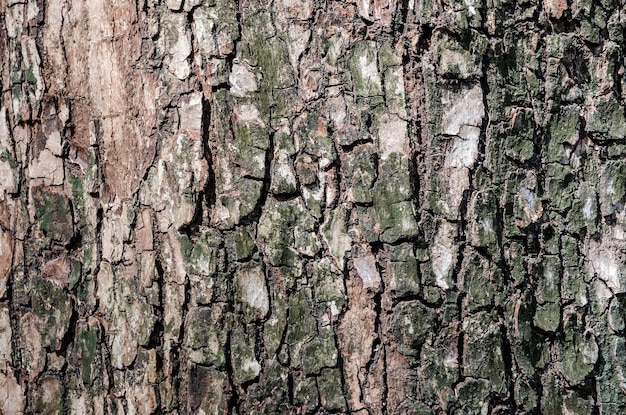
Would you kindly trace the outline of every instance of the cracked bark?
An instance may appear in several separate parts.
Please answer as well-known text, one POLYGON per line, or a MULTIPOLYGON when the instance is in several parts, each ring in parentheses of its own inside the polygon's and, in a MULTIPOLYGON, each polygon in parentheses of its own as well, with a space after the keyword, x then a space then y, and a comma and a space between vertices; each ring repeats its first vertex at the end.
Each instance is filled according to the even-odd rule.
POLYGON ((623 0, 427 1, 208 0, 124 1, 83 0, 0 0, 0 413, 199 413, 464 413, 618 414, 626 412, 626 250, 626 194, 624 65, 626 18, 623 0))

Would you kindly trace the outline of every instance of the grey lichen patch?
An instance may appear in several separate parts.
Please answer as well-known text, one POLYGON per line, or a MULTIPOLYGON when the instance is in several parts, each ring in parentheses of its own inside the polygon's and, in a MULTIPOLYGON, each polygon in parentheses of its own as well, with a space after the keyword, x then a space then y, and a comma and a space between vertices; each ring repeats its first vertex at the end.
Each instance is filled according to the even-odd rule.
POLYGON ((381 282, 380 272, 378 271, 376 259, 372 255, 366 254, 366 255, 354 257, 352 263, 364 289, 376 291, 380 288, 381 282))
POLYGON ((35 210, 35 218, 39 223, 41 230, 50 238, 64 245, 69 243, 74 234, 74 229, 72 213, 69 201, 63 194, 52 192, 42 188, 35 188, 32 192, 35 210))
POLYGON ((423 273, 426 282, 431 283, 445 290, 449 289, 453 284, 452 275, 458 250, 458 248, 454 242, 454 237, 457 230, 454 224, 447 222, 443 222, 439 224, 437 232, 432 243, 429 248, 430 260, 425 267, 429 272, 423 273))
POLYGON ((488 395, 491 391, 492 386, 488 381, 481 379, 474 379, 470 378, 457 385, 455 393, 458 397, 458 401, 464 413, 477 415, 488 411, 489 402, 484 397, 488 395))
POLYGON ((393 243, 401 239, 409 239, 414 237, 418 234, 417 215, 412 199, 412 187, 407 174, 398 173, 396 166, 401 167, 403 162, 397 154, 393 154, 387 162, 389 168, 384 175, 380 176, 373 189, 373 208, 376 226, 380 231, 380 240, 387 243, 393 243))
POLYGON ((63 409, 64 397, 64 392, 63 384, 59 378, 54 376, 44 376, 37 384, 34 395, 33 409, 39 413, 56 414, 61 414, 63 409))
POLYGON ((396 296, 400 297, 419 294, 421 286, 418 262, 413 252, 412 244, 407 243, 403 243, 395 246, 387 246, 390 255, 392 276, 388 288, 394 292, 396 296))
POLYGON ((250 93, 257 91, 258 88, 256 76, 250 67, 243 62, 235 62, 229 75, 230 93, 234 96, 239 97, 243 97, 250 93))
POLYGON ((536 270, 538 276, 540 276, 537 285, 536 292, 536 296, 538 304, 534 320, 535 325, 546 331, 555 331, 559 326, 561 319, 560 296, 561 274, 560 276, 561 269, 558 257, 550 256, 542 259, 541 264, 536 270))
POLYGON ((626 327, 626 299, 624 295, 619 295, 612 298, 607 314, 607 318, 609 326, 614 332, 619 333, 623 332, 626 327))
POLYGON ((213 364, 218 367, 223 367, 226 362, 226 353, 230 353, 225 349, 228 339, 228 330, 230 323, 223 306, 215 305, 211 307, 193 308, 187 313, 185 325, 186 329, 184 343, 189 349, 189 357, 193 362, 204 365, 213 364), (207 322, 214 322, 214 324, 207 324, 207 322))
POLYGON ((601 170, 599 183, 598 187, 600 211, 603 216, 607 216, 623 210, 626 196, 626 163, 618 161, 606 163, 605 167, 601 170))
POLYGON ((500 328, 496 316, 488 312, 479 312, 466 319, 463 324, 464 332, 466 332, 463 361, 463 372, 465 376, 484 379, 488 380, 493 391, 502 391, 506 383, 506 379, 504 359, 500 334, 500 328))
POLYGON ((373 200, 371 189, 377 177, 377 172, 373 163, 374 154, 370 146, 359 146, 353 151, 342 156, 342 163, 346 166, 344 175, 341 179, 346 182, 351 192, 351 198, 354 203, 363 204, 371 204, 373 200))
POLYGON ((257 229, 257 237, 261 239, 264 243, 263 250, 272 264, 276 266, 293 266, 297 258, 297 252, 294 246, 296 240, 295 227, 299 227, 299 232, 303 232, 312 231, 314 223, 300 200, 280 201, 270 198, 267 203, 268 208, 264 210, 259 222, 257 229))
POLYGON ((298 380, 296 386, 294 393, 294 399, 296 404, 304 406, 306 408, 314 408, 319 405, 318 390, 316 379, 315 377, 307 377, 298 380))
POLYGON ((228 410, 231 393, 231 388, 226 373, 210 368, 197 365, 194 365, 189 372, 189 389, 188 404, 191 411, 202 413, 220 413, 228 410))
POLYGON ((424 371, 430 375, 423 382, 424 388, 430 396, 440 396, 444 403, 453 399, 454 393, 452 386, 458 378, 459 370, 462 361, 454 344, 458 344, 459 337, 456 331, 457 327, 449 326, 441 330, 440 337, 432 342, 426 342, 422 348, 420 356, 424 371))
POLYGON ((422 344, 429 338, 433 328, 438 323, 438 317, 432 310, 413 300, 408 302, 402 302, 395 307, 393 314, 392 324, 394 337, 398 343, 399 350, 407 357, 415 360, 419 360, 419 354, 422 344))
MULTIPOLYGON (((269 138, 268 133, 264 127, 256 123, 248 122, 238 122, 232 149, 235 158, 241 165, 246 173, 252 177, 262 179, 265 174, 265 153, 269 145, 269 138)), ((241 111, 248 111, 245 107, 241 111)))
POLYGON ((323 368, 331 368, 336 367, 339 355, 339 351, 337 349, 333 331, 329 328, 326 328, 317 336, 312 340, 304 345, 301 352, 301 367, 305 374, 310 375, 312 374, 319 375, 323 368))
POLYGON ((223 251, 220 249, 222 241, 218 233, 212 229, 203 229, 197 238, 191 239, 185 234, 180 234, 179 239, 183 253, 185 267, 189 273, 197 274, 208 277, 213 276, 220 268, 221 261, 223 258, 223 251))
POLYGON ((226 244, 229 252, 229 256, 231 256, 237 261, 242 261, 250 258, 256 249, 256 245, 251 233, 253 231, 247 226, 241 226, 235 230, 232 236, 226 238, 226 244))
POLYGON ((263 268, 258 264, 251 263, 242 266, 238 269, 234 277, 235 285, 235 290, 237 297, 244 305, 244 311, 247 321, 253 321, 263 319, 269 311, 269 297, 263 268))
POLYGON ((436 55, 439 57, 438 68, 439 75, 445 78, 463 79, 464 80, 481 77, 482 72, 482 52, 484 52, 486 45, 486 39, 477 37, 467 50, 452 37, 443 32, 439 32, 434 39, 434 43, 439 53, 436 55))
POLYGON ((313 337, 316 331, 316 321, 313 314, 313 310, 311 302, 310 294, 307 290, 303 290, 290 297, 288 308, 288 326, 285 339, 286 343, 297 348, 306 341, 313 337))
POLYGON ((317 379, 317 384, 320 395, 320 399, 323 407, 330 411, 345 411, 347 407, 345 396, 342 386, 341 373, 339 369, 324 369, 321 374, 317 379))
POLYGON ((538 221, 543 215, 544 208, 542 199, 540 197, 536 174, 533 172, 527 172, 521 182, 517 186, 516 193, 514 199, 515 201, 514 208, 516 224, 518 228, 524 228, 538 221))
POLYGON ((474 246, 481 247, 495 248, 502 233, 498 217, 498 211, 499 207, 495 192, 490 190, 482 192, 476 192, 475 196, 470 200, 470 204, 468 210, 472 220, 470 224, 470 241, 474 246))
POLYGON ((576 317, 572 316, 564 341, 560 348, 561 371, 569 383, 572 385, 582 384, 586 378, 594 368, 598 359, 599 353, 599 349, 594 336, 589 330, 581 334, 576 317))
POLYGON ((626 120, 624 108, 616 98, 610 96, 605 98, 600 98, 594 102, 588 117, 586 127, 586 131, 596 134, 598 139, 623 139, 626 135, 626 120))
POLYGON ((345 285, 344 287, 343 275, 340 270, 336 268, 328 258, 323 258, 320 262, 315 264, 312 268, 312 281, 314 288, 315 298, 318 302, 325 303, 329 310, 331 315, 335 317, 338 316, 344 305, 346 300, 345 285))
POLYGON ((351 248, 352 239, 347 232, 347 228, 348 208, 343 205, 332 211, 331 211, 328 218, 322 227, 322 234, 331 254, 334 258, 339 269, 343 271, 344 267, 345 255, 351 248))
POLYGON ((353 87, 356 95, 363 97, 372 97, 382 95, 381 77, 378 71, 377 58, 377 46, 372 42, 360 42, 353 45, 349 59, 348 67, 352 76, 353 87))
POLYGON ((101 333, 97 324, 86 324, 81 326, 77 343, 80 351, 82 380, 83 384, 87 387, 92 385, 93 381, 93 376, 99 376, 99 373, 93 371, 92 365, 97 362, 99 347, 98 344, 100 340, 101 333))
POLYGON ((463 282, 463 289, 467 292, 469 309, 475 311, 487 307, 491 307, 502 304, 504 297, 502 294, 503 289, 502 284, 503 280, 502 273, 499 269, 490 269, 489 264, 483 257, 474 252, 470 252, 466 257, 465 270, 465 276, 463 282))
POLYGON ((254 379, 258 376, 262 369, 255 352, 256 334, 255 330, 253 326, 242 326, 238 325, 233 328, 230 341, 231 347, 230 352, 233 369, 233 375, 236 383, 240 385, 250 381, 254 379))
POLYGON ((167 55, 166 56, 167 68, 171 74, 180 80, 184 80, 190 75, 191 69, 188 59, 192 52, 192 48, 190 36, 185 20, 185 15, 176 13, 165 13, 161 15, 163 19, 161 22, 163 34, 162 44, 161 46, 167 55))
POLYGON ((517 108, 512 111, 510 124, 505 133, 503 139, 506 140, 505 155, 522 163, 528 162, 534 156, 535 140, 535 123, 533 111, 530 109, 523 109, 517 108))
POLYGON ((40 326, 39 328, 42 335, 42 344, 52 350, 58 350, 61 346, 64 337, 69 327, 72 314, 72 304, 66 293, 49 280, 34 280, 32 290, 32 304, 35 315, 39 317, 40 326))
POLYGON ((297 182, 296 176, 288 155, 285 151, 279 151, 272 162, 271 171, 271 184, 270 191, 276 195, 284 195, 286 196, 298 193, 297 182))

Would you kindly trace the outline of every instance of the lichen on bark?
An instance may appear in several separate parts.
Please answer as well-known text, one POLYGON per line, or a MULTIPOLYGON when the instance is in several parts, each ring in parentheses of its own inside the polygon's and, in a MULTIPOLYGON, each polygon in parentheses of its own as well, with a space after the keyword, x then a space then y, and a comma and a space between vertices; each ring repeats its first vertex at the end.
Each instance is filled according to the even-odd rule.
POLYGON ((624 0, 440 0, 165 0, 26 0, 0 0, 0 413, 92 414, 277 413, 617 414, 626 412, 626 250, 626 176, 625 7, 624 0))

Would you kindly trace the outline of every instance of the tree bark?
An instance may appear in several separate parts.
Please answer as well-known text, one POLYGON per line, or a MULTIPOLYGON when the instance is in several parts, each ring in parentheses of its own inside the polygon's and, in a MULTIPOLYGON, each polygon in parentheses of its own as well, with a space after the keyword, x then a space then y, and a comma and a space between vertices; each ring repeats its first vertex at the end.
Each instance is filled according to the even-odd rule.
POLYGON ((626 5, 623 0, 334 0, 0 0, 0 413, 91 414, 256 414, 301 413, 402 414, 618 414, 626 412, 626 130, 625 101, 626 5))

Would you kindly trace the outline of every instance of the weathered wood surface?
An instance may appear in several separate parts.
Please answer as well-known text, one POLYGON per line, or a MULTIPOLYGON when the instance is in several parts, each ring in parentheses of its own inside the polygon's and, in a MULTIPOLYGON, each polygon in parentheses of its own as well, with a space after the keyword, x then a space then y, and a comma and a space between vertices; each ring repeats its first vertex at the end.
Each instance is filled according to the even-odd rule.
POLYGON ((0 413, 173 414, 275 414, 279 413, 434 414, 617 414, 626 412, 626 133, 624 75, 626 8, 623 0, 438 0, 163 0, 0 0, 0 413))

